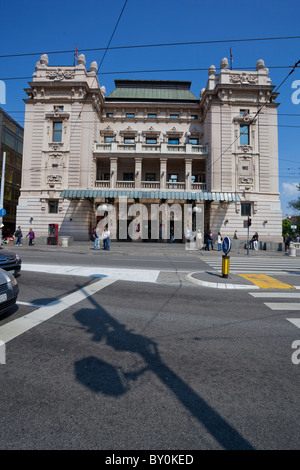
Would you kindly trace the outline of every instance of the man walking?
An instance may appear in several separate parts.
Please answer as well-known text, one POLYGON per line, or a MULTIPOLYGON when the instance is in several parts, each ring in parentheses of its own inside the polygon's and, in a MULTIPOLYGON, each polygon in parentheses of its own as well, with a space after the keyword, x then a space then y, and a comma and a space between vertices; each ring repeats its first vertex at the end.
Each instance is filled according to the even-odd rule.
POLYGON ((16 246, 22 246, 21 241, 22 237, 23 237, 22 233, 21 228, 19 225, 17 229, 15 232, 15 234, 14 234, 17 239, 16 244, 16 246))

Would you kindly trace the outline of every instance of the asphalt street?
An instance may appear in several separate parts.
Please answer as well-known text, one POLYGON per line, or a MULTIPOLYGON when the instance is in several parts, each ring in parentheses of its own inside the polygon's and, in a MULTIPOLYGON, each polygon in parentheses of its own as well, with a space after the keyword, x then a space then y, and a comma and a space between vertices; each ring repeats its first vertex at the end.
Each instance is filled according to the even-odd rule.
MULTIPOLYGON (((6 337, 6 364, 0 364, 1 392, 0 412, 1 416, 0 449, 17 449, 173 450, 256 449, 299 449, 300 426, 298 396, 299 384, 299 365, 292 360, 294 342, 300 339, 300 329, 288 319, 292 316, 299 319, 299 311, 291 310, 296 301, 293 297, 266 299, 255 294, 264 294, 265 290, 208 288, 188 281, 185 274, 195 272, 219 274, 197 253, 188 253, 180 249, 170 254, 169 247, 159 252, 91 252, 78 247, 71 250, 31 251, 25 246, 21 256, 24 263, 39 266, 41 271, 24 269, 18 279, 20 290, 17 307, 0 318, 0 339, 6 337), (126 280, 123 276, 125 271, 137 271, 138 280, 126 280), (95 271, 99 266, 116 270, 102 276, 95 271), (275 310, 268 305, 277 301, 291 308, 275 310), (73 268, 62 272, 67 265, 73 268)), ((294 285, 299 284, 295 261, 292 272, 281 272, 280 276, 294 285)), ((274 257, 285 259, 283 253, 274 257)), ((237 280, 235 273, 229 282, 237 280)), ((292 294, 300 292, 293 288, 292 294)))

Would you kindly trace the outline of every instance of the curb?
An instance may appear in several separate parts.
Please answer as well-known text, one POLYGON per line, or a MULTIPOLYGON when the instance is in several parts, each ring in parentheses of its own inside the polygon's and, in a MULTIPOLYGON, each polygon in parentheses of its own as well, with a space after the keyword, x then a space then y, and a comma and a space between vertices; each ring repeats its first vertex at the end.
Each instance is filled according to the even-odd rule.
POLYGON ((197 272, 192 272, 194 273, 190 273, 184 278, 188 281, 200 286, 205 287, 213 288, 228 289, 259 289, 259 287, 258 286, 249 284, 250 285, 243 284, 223 283, 215 283, 207 281, 203 281, 198 279, 193 278, 193 274, 197 274, 197 272))

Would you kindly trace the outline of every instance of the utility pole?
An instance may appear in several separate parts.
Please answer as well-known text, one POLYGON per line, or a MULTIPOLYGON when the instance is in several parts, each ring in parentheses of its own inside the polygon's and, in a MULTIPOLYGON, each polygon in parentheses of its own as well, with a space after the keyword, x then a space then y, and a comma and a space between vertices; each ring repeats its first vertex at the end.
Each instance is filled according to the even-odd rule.
POLYGON ((1 185, 0 196, 0 240, 0 245, 2 245, 2 233, 3 221, 2 223, 3 218, 2 213, 4 196, 4 192, 5 176, 5 172, 6 156, 6 152, 3 152, 2 171, 1 185))

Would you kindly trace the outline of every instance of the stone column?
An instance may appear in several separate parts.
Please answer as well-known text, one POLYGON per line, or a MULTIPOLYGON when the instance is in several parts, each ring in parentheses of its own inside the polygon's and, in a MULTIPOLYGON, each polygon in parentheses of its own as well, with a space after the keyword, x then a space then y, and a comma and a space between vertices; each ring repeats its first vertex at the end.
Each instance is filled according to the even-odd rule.
POLYGON ((166 189, 167 173, 167 158, 160 158, 160 189, 166 189))
POLYGON ((116 157, 110 157, 110 186, 111 188, 115 188, 116 186, 117 177, 118 163, 118 158, 116 157))
POLYGON ((140 157, 136 157, 135 160, 135 188, 141 188, 142 172, 142 158, 140 157))
POLYGON ((192 183, 192 159, 185 159, 185 189, 187 190, 191 190, 192 186, 191 181, 192 183))

